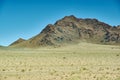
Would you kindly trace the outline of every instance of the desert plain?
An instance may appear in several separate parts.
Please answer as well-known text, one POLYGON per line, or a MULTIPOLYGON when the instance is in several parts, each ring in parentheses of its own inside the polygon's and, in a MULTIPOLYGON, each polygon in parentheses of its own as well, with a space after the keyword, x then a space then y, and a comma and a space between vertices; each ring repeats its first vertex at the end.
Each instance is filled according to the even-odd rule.
POLYGON ((68 45, 60 47, 52 47, 32 48, 2 48, 1 46, 0 51, 0 80, 120 80, 120 46, 110 45, 93 44, 91 43, 81 42, 81 43, 73 45, 68 45))

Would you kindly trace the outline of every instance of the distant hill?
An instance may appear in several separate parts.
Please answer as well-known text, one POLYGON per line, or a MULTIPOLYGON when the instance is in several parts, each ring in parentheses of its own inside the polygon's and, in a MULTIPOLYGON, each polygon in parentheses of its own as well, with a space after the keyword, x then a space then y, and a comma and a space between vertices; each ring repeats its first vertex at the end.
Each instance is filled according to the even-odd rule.
POLYGON ((0 47, 2 47, 1 44, 0 47))
POLYGON ((76 17, 72 15, 70 16, 66 16, 63 18, 55 22, 57 23, 53 24, 48 24, 42 31, 42 32, 37 35, 33 37, 28 40, 18 40, 11 44, 10 46, 17 47, 33 47, 48 46, 61 45, 59 46, 66 44, 70 44, 79 43, 80 41, 84 41, 93 43, 106 44, 120 44, 120 26, 110 26, 110 25, 100 21, 96 19, 92 19, 88 18, 84 19, 80 18, 76 18, 76 17))
POLYGON ((10 46, 18 44, 27 40, 20 38, 11 44, 10 45, 10 46))
POLYGON ((0 45, 0 49, 6 49, 7 47, 0 45))

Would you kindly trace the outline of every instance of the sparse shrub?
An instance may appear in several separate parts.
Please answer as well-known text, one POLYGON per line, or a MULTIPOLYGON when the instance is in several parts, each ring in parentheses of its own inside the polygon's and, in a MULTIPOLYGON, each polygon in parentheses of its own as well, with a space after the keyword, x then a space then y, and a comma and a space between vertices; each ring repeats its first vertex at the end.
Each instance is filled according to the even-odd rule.
POLYGON ((74 75, 75 73, 76 72, 71 72, 71 75, 74 75))
POLYGON ((21 72, 25 72, 24 68, 23 70, 22 68, 21 72))
POLYGON ((2 69, 2 71, 5 71, 5 69, 2 69))
POLYGON ((109 72, 106 72, 106 74, 109 74, 109 72))
POLYGON ((63 59, 66 59, 66 57, 63 57, 63 59))
POLYGON ((117 68, 117 70, 120 70, 120 68, 117 68))
POLYGON ((50 75, 53 75, 58 71, 54 70, 51 72, 50 71, 50 75))
POLYGON ((31 69, 28 70, 31 71, 31 69))
POLYGON ((62 79, 65 77, 61 76, 61 80, 62 79))
POLYGON ((118 56, 119 56, 119 54, 115 55, 118 56))
POLYGON ((84 67, 83 70, 87 70, 88 69, 84 67))
POLYGON ((95 76, 92 77, 95 78, 96 78, 96 74, 95 76))
POLYGON ((6 77, 5 75, 4 79, 8 78, 6 77))
POLYGON ((56 74, 56 76, 59 76, 59 74, 56 74))
POLYGON ((18 77, 18 79, 21 79, 21 77, 18 77))
POLYGON ((73 66, 73 64, 70 65, 73 66))
POLYGON ((40 68, 41 71, 43 68, 40 68))
POLYGON ((73 52, 73 54, 76 54, 76 52, 73 52))
POLYGON ((105 69, 101 67, 100 66, 99 71, 103 71, 105 69))
POLYGON ((110 70, 108 69, 110 68, 106 67, 107 70, 110 70))
POLYGON ((65 77, 68 77, 68 75, 65 75, 65 77))
POLYGON ((50 72, 50 75, 54 75, 54 73, 52 72, 50 72))

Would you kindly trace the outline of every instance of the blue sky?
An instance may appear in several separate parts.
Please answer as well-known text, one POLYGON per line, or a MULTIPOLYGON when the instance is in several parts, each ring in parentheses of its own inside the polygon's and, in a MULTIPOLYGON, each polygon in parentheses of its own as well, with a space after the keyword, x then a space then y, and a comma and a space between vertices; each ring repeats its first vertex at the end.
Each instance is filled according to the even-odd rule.
POLYGON ((48 24, 54 24, 55 22, 56 21, 64 17, 64 16, 73 15, 74 15, 79 18, 96 18, 101 21, 105 22, 113 26, 115 25, 119 25, 120 23, 120 0, 0 0, 0 45, 8 46, 6 45, 8 45, 19 38, 29 39, 37 34, 48 24))

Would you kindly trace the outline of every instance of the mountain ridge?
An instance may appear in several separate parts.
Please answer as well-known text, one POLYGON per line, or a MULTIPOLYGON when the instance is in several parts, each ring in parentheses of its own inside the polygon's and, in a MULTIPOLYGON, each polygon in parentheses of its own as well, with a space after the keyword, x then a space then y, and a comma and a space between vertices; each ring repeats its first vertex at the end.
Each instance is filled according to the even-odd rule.
POLYGON ((19 43, 10 45, 10 46, 17 47, 32 47, 49 46, 54 46, 58 45, 60 46, 66 44, 78 43, 80 41, 85 40, 87 42, 103 44, 120 44, 120 26, 118 25, 119 26, 114 26, 114 27, 110 25, 100 21, 96 19, 86 18, 87 19, 77 18, 73 15, 69 15, 71 16, 66 16, 63 18, 55 22, 55 24, 49 24, 37 35, 27 40, 20 42, 19 43))

